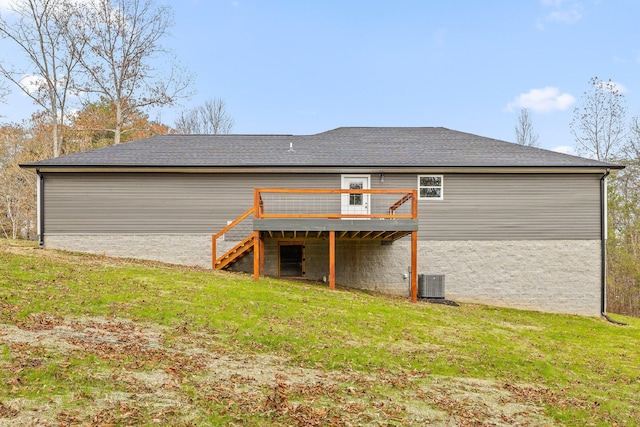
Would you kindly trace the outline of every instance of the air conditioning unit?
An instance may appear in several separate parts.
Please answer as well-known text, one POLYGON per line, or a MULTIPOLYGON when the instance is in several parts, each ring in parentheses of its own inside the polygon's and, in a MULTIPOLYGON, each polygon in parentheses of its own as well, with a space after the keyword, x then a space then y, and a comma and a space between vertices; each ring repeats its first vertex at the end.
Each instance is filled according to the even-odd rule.
POLYGON ((439 299, 445 299, 445 275, 423 274, 418 274, 418 298, 439 299))

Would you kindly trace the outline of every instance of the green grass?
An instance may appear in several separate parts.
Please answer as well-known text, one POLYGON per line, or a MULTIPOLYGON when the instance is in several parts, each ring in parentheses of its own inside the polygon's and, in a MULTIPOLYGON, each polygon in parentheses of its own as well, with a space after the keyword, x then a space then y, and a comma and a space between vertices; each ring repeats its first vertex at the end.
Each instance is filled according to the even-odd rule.
POLYGON ((640 407, 640 320, 613 316, 629 325, 617 326, 600 319, 542 313, 464 304, 458 307, 409 302, 405 299, 342 289, 332 292, 322 285, 264 278, 256 282, 246 275, 216 272, 39 249, 30 244, 0 241, 0 324, 19 326, 21 330, 45 331, 78 319, 127 319, 162 330, 162 351, 133 345, 120 353, 107 346, 70 351, 35 343, 19 345, 0 336, 0 404, 16 409, 20 398, 54 406, 52 422, 110 422, 118 425, 168 423, 222 424, 233 421, 253 425, 304 425, 305 420, 322 420, 322 425, 349 423, 420 424, 421 407, 426 405, 449 414, 455 421, 491 422, 481 405, 460 407, 466 401, 451 394, 446 402, 430 390, 442 383, 459 379, 488 381, 515 401, 539 407, 547 418, 566 425, 639 425, 640 407), (269 356, 282 360, 287 372, 299 368, 328 373, 334 381, 313 392, 286 379, 252 389, 253 401, 238 397, 251 380, 241 378, 236 386, 209 378, 210 369, 187 352, 177 353, 185 346, 194 346, 210 355, 249 357, 269 356), (179 379, 167 392, 190 407, 190 411, 147 401, 151 393, 128 375, 165 372, 179 379), (139 398, 114 404, 108 397, 122 394, 139 398), (96 408, 88 415, 85 406, 96 408), (271 387, 284 386, 283 392, 271 387))

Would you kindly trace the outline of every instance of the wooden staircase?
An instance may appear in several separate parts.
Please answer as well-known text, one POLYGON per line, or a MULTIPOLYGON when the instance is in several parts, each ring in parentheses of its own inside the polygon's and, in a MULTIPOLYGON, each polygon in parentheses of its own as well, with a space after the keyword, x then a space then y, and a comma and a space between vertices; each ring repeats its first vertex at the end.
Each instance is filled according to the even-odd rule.
POLYGON ((212 269, 228 269, 233 264, 239 260, 253 249, 255 244, 255 238, 254 234, 251 234, 221 256, 218 258, 216 253, 217 239, 222 236, 254 212, 254 208, 251 208, 245 212, 217 233, 212 235, 212 269))
POLYGON ((233 264, 238 261, 254 248, 255 242, 254 235, 252 234, 240 242, 220 257, 215 260, 214 269, 227 269, 233 264))

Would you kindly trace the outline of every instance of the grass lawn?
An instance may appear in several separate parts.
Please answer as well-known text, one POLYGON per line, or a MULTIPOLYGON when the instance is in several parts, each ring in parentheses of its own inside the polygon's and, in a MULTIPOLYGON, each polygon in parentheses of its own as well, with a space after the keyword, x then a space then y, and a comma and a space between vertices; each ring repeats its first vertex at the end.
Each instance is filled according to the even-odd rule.
POLYGON ((635 426, 640 424, 640 320, 613 315, 628 326, 617 326, 601 319, 549 314, 465 304, 458 307, 412 302, 405 299, 342 289, 331 291, 324 285, 263 278, 255 283, 249 276, 49 250, 37 249, 32 243, 0 241, 0 426, 7 425, 404 425, 614 425, 635 426))

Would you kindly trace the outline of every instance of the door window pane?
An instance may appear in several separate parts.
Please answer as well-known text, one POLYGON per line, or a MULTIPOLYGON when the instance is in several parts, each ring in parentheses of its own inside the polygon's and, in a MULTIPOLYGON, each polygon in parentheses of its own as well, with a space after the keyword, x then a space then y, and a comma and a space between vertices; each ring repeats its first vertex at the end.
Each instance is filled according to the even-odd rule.
MULTIPOLYGON (((349 200, 349 204, 352 206, 362 206, 363 204, 363 195, 361 194, 350 194, 349 200)), ((349 185, 349 189, 354 190, 359 189, 363 189, 364 185, 363 186, 363 182, 351 182, 349 185)))

